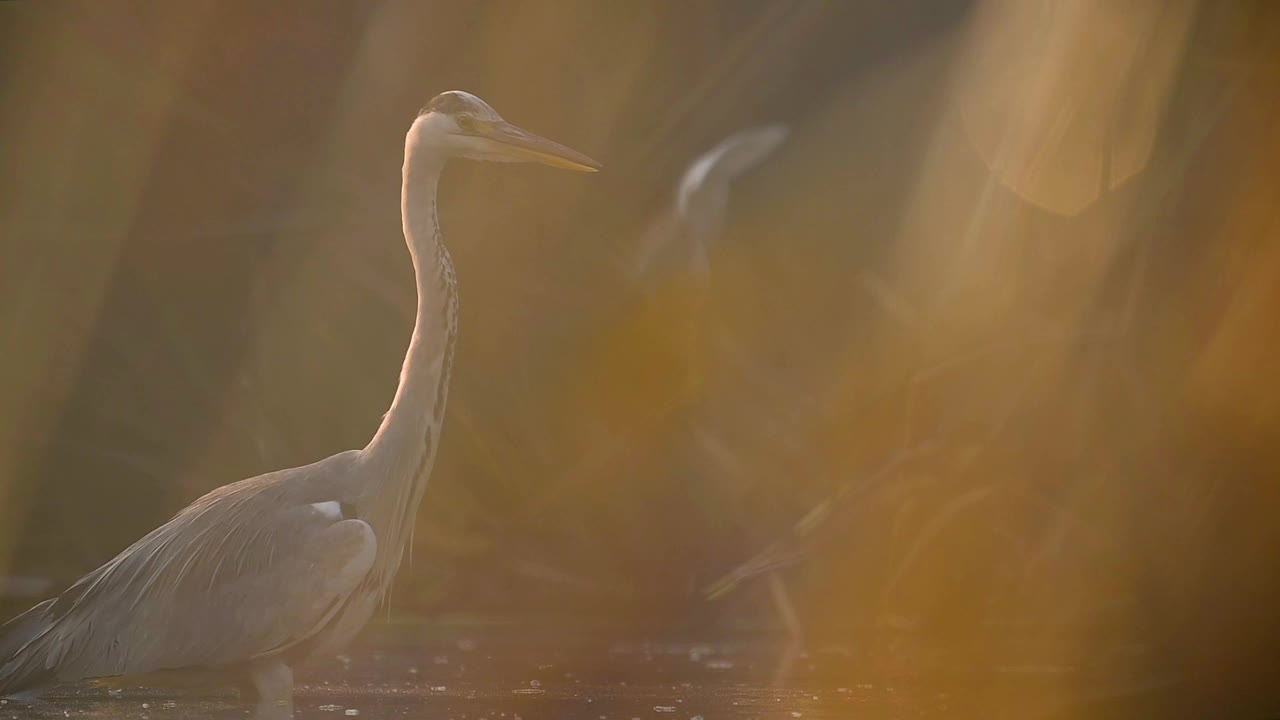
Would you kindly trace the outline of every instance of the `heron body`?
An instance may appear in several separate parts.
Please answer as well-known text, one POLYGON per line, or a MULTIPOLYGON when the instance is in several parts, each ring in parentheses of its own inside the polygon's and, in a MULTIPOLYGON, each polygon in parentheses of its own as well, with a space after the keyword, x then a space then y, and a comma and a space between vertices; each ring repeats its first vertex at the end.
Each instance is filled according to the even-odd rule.
POLYGON ((416 274, 417 316, 393 402, 369 444, 305 466, 276 471, 218 488, 202 497, 55 598, 46 600, 0 628, 0 696, 29 696, 54 685, 98 678, 139 678, 180 675, 213 681, 234 681, 255 692, 261 707, 291 708, 292 668, 318 656, 330 655, 359 632, 386 595, 398 569, 437 453, 457 332, 458 299, 453 265, 441 238, 436 209, 436 186, 445 163, 450 157, 503 161, 533 161, 572 170, 593 171, 600 167, 584 155, 509 125, 483 101, 468 93, 453 91, 436 96, 415 119, 406 137, 401 203, 403 230, 416 274))

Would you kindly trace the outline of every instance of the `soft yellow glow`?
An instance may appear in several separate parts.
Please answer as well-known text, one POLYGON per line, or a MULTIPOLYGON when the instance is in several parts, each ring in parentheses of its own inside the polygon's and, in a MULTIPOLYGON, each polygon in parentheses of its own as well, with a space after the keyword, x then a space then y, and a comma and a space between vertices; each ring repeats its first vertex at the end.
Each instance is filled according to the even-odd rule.
MULTIPOLYGON (((810 640, 857 648, 910 675, 939 647, 954 664, 1047 666, 1160 671, 1166 655, 1226 683, 1227 657, 1270 626, 1251 596, 1280 600, 1273 574, 1279 464, 1280 145, 1271 11, 1184 0, 986 0, 922 30, 904 3, 777 3, 752 14, 739 3, 382 3, 367 11, 246 13, 213 1, 167 5, 144 21, 100 3, 24 4, 0 105, 0 247, 0 570, 69 579, 95 566, 208 488, 364 444, 390 399, 416 306, 397 208, 404 133, 418 108, 441 89, 473 90, 506 116, 608 162, 611 171, 589 181, 534 168, 453 162, 441 181, 441 223, 461 284, 460 341, 441 451, 393 608, 406 614, 478 606, 518 615, 599 613, 621 623, 697 616, 782 626, 781 581, 810 640), (743 127, 782 121, 791 129, 785 146, 733 186, 703 273, 673 207, 675 184, 691 159, 743 127), (671 239, 641 279, 628 273, 647 232, 671 239), (508 579, 540 592, 498 594, 508 579), (705 587, 726 589, 716 605, 703 605, 705 587)), ((1023 714, 1089 694, 1063 671, 1023 714)), ((531 147, 511 150, 554 167, 593 173, 582 163, 531 147)))

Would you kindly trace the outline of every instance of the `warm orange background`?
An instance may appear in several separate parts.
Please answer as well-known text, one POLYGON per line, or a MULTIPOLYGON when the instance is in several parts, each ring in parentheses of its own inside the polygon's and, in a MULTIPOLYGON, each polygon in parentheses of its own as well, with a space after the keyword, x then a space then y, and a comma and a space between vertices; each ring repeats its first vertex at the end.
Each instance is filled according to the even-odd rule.
POLYGON ((760 568, 777 559, 803 625, 817 635, 873 625, 931 647, 1196 668, 1253 667, 1277 634, 1280 444, 1280 17, 1272 3, 780 2, 185 2, 0 3, 0 573, 70 579, 96 566, 209 487, 364 444, 390 399, 413 313, 411 272, 399 232, 398 182, 404 130, 429 96, 452 87, 477 92, 510 120, 603 160, 599 176, 571 176, 536 167, 456 164, 443 182, 441 220, 460 275, 462 332, 442 452, 420 516, 414 565, 401 574, 395 612, 574 613, 633 623, 774 621, 760 568), (638 283, 623 272, 665 210, 684 164, 732 131, 778 120, 793 130, 780 152, 738 184, 709 278, 695 278, 677 258, 638 283), (752 557, 734 590, 708 602, 704 590, 752 557), (906 450, 920 451, 890 473, 875 472, 906 450))

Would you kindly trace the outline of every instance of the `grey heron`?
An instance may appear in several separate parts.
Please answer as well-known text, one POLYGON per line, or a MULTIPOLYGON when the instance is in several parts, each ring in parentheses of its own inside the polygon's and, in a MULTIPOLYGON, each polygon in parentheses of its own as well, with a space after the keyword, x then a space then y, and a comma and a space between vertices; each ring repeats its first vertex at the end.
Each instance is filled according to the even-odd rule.
POLYGON ((508 124, 484 101, 466 92, 450 91, 436 96, 420 112, 406 134, 401 193, 402 228, 416 274, 417 316, 394 398, 376 433, 364 448, 338 453, 313 464, 272 472, 214 489, 66 590, 0 627, 0 696, 34 697, 51 686, 90 679, 170 680, 176 675, 189 681, 232 682, 257 695, 259 710, 292 710, 293 668, 313 657, 331 655, 360 631, 386 594, 396 573, 438 449, 455 343, 458 303, 454 270, 437 221, 436 190, 444 164, 452 157, 494 161, 531 161, 571 170, 593 172, 601 167, 587 156, 508 124))

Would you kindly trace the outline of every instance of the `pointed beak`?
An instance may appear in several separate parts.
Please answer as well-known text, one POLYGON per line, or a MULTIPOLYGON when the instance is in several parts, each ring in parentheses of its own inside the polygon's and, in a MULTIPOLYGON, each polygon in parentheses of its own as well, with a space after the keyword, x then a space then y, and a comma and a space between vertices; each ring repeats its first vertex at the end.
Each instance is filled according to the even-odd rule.
POLYGON ((502 121, 490 125, 484 134, 485 138, 496 143, 502 148, 502 152, 513 159, 537 162, 554 167, 581 172, 595 172, 602 168, 601 164, 581 153, 502 121))

